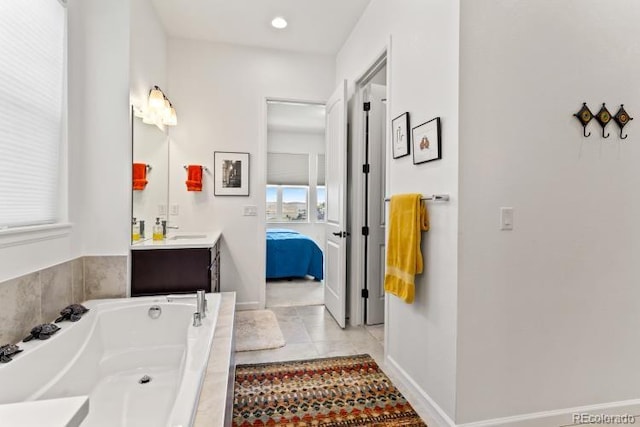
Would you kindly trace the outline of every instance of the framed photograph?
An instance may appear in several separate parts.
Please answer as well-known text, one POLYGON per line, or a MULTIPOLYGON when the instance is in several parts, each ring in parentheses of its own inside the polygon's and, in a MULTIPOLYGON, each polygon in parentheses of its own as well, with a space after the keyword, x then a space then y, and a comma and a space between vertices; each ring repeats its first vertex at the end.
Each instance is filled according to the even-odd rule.
POLYGON ((437 117, 412 129, 413 151, 413 163, 418 164, 440 159, 442 158, 441 145, 440 118, 437 117))
POLYGON ((393 158, 395 159, 403 157, 409 154, 410 139, 409 134, 409 113, 406 112, 392 120, 392 142, 393 158))
POLYGON ((214 154, 214 195, 219 196, 249 196, 249 153, 233 152, 220 152, 216 151, 214 154))

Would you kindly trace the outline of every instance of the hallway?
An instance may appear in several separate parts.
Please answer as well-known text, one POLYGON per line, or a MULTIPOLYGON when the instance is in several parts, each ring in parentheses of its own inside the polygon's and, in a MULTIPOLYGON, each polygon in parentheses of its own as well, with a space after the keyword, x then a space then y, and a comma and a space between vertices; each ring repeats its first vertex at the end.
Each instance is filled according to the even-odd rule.
POLYGON ((285 346, 277 349, 242 352, 236 352, 236 364, 256 363, 326 357, 367 353, 371 355, 380 366, 383 362, 383 334, 381 325, 372 328, 356 327, 348 327, 343 330, 339 327, 322 304, 312 306, 284 307, 274 307, 268 308, 275 313, 286 342, 285 346))

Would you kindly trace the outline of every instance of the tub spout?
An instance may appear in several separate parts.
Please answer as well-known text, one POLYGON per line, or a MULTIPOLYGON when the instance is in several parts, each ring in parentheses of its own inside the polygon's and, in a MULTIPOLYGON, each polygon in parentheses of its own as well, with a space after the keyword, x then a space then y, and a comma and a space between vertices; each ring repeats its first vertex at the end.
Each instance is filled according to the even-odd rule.
POLYGON ((206 299, 205 290, 197 290, 196 312, 201 315, 200 316, 203 320, 206 316, 206 299))

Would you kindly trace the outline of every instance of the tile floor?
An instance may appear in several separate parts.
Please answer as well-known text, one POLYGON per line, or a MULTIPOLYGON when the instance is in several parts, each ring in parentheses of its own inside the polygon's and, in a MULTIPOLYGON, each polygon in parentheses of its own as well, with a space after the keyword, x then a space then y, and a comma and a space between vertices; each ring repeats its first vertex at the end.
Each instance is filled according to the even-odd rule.
POLYGON ((269 280, 266 285, 266 308, 275 307, 301 306, 312 305, 320 305, 324 303, 324 287, 323 282, 318 282, 311 279, 298 278, 290 280, 269 280))
POLYGON ((419 403, 422 399, 418 398, 400 379, 385 369, 384 354, 384 325, 357 327, 349 326, 342 330, 322 304, 313 306, 281 307, 268 307, 275 313, 286 342, 286 346, 276 349, 241 352, 235 352, 235 361, 236 365, 281 361, 307 359, 345 355, 368 354, 372 356, 377 363, 401 392, 407 399, 429 427, 439 427, 431 416, 429 410, 419 403))
POLYGON ((380 365, 383 361, 383 329, 382 325, 374 327, 349 327, 341 329, 322 304, 312 306, 284 307, 268 307, 275 313, 286 342, 286 346, 276 349, 245 352, 239 352, 235 354, 237 364, 257 363, 279 361, 304 359, 369 353, 380 365))

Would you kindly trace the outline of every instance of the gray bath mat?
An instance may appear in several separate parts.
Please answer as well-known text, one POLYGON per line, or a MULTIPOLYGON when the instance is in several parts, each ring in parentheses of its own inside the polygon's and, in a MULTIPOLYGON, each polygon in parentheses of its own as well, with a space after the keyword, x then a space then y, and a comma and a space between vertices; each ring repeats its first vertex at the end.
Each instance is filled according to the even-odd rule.
POLYGON ((270 349, 281 347, 285 345, 285 341, 276 317, 274 313, 270 310, 252 310, 250 311, 240 311, 236 313, 236 329, 235 333, 236 341, 236 351, 246 351, 270 349))

